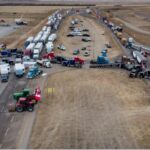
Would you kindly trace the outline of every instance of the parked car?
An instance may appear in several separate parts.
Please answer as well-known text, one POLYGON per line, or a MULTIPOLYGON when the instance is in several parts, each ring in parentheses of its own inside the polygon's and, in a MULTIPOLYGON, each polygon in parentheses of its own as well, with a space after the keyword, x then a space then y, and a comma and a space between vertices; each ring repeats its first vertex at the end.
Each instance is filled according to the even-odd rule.
POLYGON ((88 37, 84 38, 82 38, 83 43, 84 42, 88 42, 93 41, 88 37))
POLYGON ((77 49, 73 51, 73 55, 78 55, 80 53, 79 49, 77 49))
POLYGON ((88 56, 90 56, 90 53, 87 51, 85 51, 83 55, 87 57, 88 56))

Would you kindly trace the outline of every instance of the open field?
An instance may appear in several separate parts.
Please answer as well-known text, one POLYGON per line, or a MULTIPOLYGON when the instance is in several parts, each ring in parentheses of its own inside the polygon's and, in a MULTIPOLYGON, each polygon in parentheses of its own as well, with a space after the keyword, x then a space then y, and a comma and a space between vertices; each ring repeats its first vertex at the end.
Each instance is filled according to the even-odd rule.
POLYGON ((55 48, 55 52, 64 56, 69 57, 73 57, 72 52, 73 54, 73 50, 78 49, 80 49, 84 47, 88 47, 90 53, 90 57, 86 57, 82 54, 84 54, 84 51, 80 50, 80 54, 78 56, 82 57, 84 59, 88 59, 97 58, 98 54, 99 56, 101 51, 102 50, 106 47, 105 45, 106 43, 110 43, 112 46, 112 48, 108 49, 108 54, 110 59, 117 57, 122 54, 121 50, 115 42, 107 32, 106 29, 99 25, 95 22, 92 20, 88 18, 82 17, 78 15, 76 16, 71 16, 65 20, 61 26, 60 30, 58 33, 58 38, 56 44, 56 46, 62 43, 66 48, 68 50, 64 51, 58 50, 59 49, 55 48), (81 36, 77 37, 68 37, 65 35, 69 34, 70 30, 69 27, 72 20, 75 19, 75 18, 80 20, 81 22, 76 26, 80 29, 87 29, 89 30, 88 34, 90 34, 90 38, 93 40, 90 42, 83 42, 81 41, 82 37, 81 36))
POLYGON ((45 88, 53 87, 55 91, 53 95, 45 93, 43 100, 40 104, 30 143, 29 148, 150 148, 150 143, 149 145, 150 138, 148 126, 150 126, 149 106, 149 97, 150 95, 148 91, 147 86, 143 81, 136 79, 134 80, 128 79, 127 73, 122 71, 117 70, 73 70, 62 73, 55 74, 50 76, 45 84, 45 88))
POLYGON ((60 9, 64 9, 73 8, 71 7, 76 8, 82 8, 87 6, 0 6, 0 10, 1 14, 3 12, 7 12, 12 13, 10 12, 25 13, 25 14, 32 13, 36 13, 40 14, 42 13, 46 13, 52 10, 58 9, 62 8, 60 9), (23 7, 24 9, 21 8, 23 7))

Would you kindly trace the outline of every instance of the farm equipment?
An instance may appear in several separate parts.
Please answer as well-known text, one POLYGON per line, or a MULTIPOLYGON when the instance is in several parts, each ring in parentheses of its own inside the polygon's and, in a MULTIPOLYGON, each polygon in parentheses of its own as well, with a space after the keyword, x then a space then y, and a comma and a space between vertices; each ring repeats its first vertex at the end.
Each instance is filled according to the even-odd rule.
POLYGON ((28 79, 32 79, 42 74, 44 72, 42 70, 38 70, 40 69, 36 66, 34 66, 30 68, 28 74, 27 72, 27 77, 28 79))
POLYGON ((30 90, 28 89, 24 89, 22 92, 14 93, 13 96, 16 101, 16 103, 13 103, 9 104, 9 111, 13 111, 22 112, 26 110, 30 112, 32 112, 34 109, 35 104, 39 101, 41 100, 41 92, 40 88, 36 88, 34 93, 32 94, 30 94, 30 90))
POLYGON ((84 63, 84 60, 78 57, 74 57, 76 58, 68 60, 62 62, 63 67, 64 66, 71 67, 76 67, 81 68, 84 63))
POLYGON ((34 109, 35 102, 33 101, 28 101, 27 98, 20 98, 17 102, 15 106, 15 110, 18 112, 24 112, 22 111, 26 110, 30 112, 32 112, 34 109))
POLYGON ((30 89, 23 89, 23 91, 14 93, 13 96, 14 100, 18 101, 20 99, 18 98, 25 97, 26 97, 30 95, 30 89))

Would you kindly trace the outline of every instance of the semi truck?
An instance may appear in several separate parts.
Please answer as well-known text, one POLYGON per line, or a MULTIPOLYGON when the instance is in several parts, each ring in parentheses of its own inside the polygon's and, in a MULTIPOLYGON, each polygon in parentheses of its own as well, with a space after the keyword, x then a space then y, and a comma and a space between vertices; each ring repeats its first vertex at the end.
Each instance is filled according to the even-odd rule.
POLYGON ((51 63, 49 59, 43 59, 41 60, 37 60, 37 64, 43 67, 47 68, 51 68, 52 67, 51 63))
POLYGON ((32 66, 34 67, 31 67, 27 75, 27 79, 32 79, 36 77, 37 76, 41 75, 43 72, 42 70, 38 70, 40 69, 36 66, 32 66))
POLYGON ((25 55, 31 56, 35 46, 35 43, 30 43, 26 48, 24 52, 24 56, 25 55))
POLYGON ((7 68, 2 68, 1 71, 1 82, 8 82, 9 77, 9 73, 7 68))
POLYGON ((39 43, 38 42, 34 48, 33 53, 33 59, 38 59, 43 48, 43 44, 44 43, 40 42, 39 43))
POLYGON ((16 63, 18 64, 15 64, 14 68, 14 72, 17 78, 18 77, 22 77, 25 73, 25 65, 20 63, 16 63))
POLYGON ((10 65, 6 63, 2 63, 1 65, 0 63, 0 73, 1 75, 1 70, 3 70, 3 68, 6 68, 10 74, 10 65))

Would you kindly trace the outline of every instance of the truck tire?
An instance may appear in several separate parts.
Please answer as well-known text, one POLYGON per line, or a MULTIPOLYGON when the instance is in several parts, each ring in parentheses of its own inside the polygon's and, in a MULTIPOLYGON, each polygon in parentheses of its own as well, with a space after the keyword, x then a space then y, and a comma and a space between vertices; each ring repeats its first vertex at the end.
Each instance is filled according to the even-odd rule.
POLYGON ((34 110, 34 106, 30 105, 32 106, 28 106, 27 109, 29 112, 33 112, 34 110))
POLYGON ((133 78, 133 75, 131 74, 128 75, 130 76, 128 77, 133 78))
POLYGON ((139 78, 144 78, 144 74, 139 74, 139 78))
POLYGON ((16 108, 17 113, 18 112, 23 112, 24 109, 22 108, 24 107, 18 106, 16 108))

